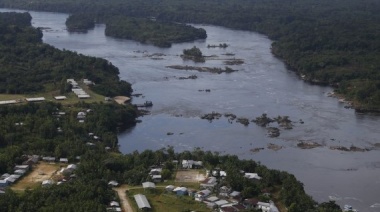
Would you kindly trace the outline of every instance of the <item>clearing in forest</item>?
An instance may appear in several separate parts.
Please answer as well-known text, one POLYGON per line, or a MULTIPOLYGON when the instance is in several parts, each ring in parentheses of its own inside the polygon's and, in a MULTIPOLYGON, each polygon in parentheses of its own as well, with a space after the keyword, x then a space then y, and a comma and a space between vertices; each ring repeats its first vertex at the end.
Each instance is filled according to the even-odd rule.
POLYGON ((28 188, 32 189, 40 185, 41 185, 42 181, 55 178, 58 177, 58 172, 60 168, 60 164, 59 163, 55 164, 56 163, 39 162, 38 164, 34 165, 32 169, 27 175, 23 177, 13 185, 11 187, 13 190, 18 191, 23 191, 28 188))

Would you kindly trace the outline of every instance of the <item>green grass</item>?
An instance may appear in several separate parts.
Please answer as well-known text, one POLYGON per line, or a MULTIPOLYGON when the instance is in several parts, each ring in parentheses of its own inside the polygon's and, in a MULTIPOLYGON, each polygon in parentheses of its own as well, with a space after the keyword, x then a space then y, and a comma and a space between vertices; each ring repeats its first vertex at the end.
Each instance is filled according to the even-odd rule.
POLYGON ((133 196, 133 195, 138 194, 142 194, 146 196, 152 208, 152 211, 161 212, 161 211, 170 212, 191 211, 204 212, 208 212, 212 209, 207 208, 205 204, 198 202, 194 200, 189 196, 178 196, 170 192, 166 192, 164 188, 157 188, 154 190, 146 190, 142 189, 138 189, 128 190, 127 194, 131 201, 131 205, 135 211, 138 211, 138 208, 133 196))

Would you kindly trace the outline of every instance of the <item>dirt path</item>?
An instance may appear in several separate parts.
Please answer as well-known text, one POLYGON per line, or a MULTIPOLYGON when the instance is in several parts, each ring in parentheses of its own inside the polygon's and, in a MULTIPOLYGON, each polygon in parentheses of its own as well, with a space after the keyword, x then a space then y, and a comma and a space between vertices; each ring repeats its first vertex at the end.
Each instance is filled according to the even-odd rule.
POLYGON ((116 191, 119 197, 123 212, 134 212, 129 202, 126 194, 126 190, 128 190, 128 185, 122 185, 120 186, 112 189, 115 191, 116 191))

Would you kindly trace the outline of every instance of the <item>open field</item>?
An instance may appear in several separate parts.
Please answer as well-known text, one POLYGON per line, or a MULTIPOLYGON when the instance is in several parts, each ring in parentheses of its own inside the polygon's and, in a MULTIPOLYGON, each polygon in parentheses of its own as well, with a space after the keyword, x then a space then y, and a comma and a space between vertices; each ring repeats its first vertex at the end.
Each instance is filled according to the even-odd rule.
POLYGON ((45 180, 55 178, 53 177, 58 177, 58 175, 56 175, 60 168, 60 164, 52 164, 44 162, 39 162, 39 164, 35 165, 31 171, 25 176, 20 180, 15 183, 15 184, 11 186, 11 190, 12 189, 16 191, 23 191, 28 188, 32 189, 41 185, 41 182, 45 180))
POLYGON ((175 182, 193 183, 195 182, 197 183, 205 179, 205 175, 202 172, 202 170, 178 170, 176 174, 175 182))
POLYGON ((138 211, 137 205, 134 199, 133 195, 138 194, 145 194, 151 206, 153 211, 161 212, 162 211, 168 212, 189 211, 193 211, 202 212, 211 211, 211 209, 207 208, 205 204, 198 202, 194 200, 189 196, 178 196, 173 193, 166 192, 164 188, 158 188, 149 191, 142 189, 136 189, 130 190, 126 193, 131 201, 131 205, 135 211, 138 211))

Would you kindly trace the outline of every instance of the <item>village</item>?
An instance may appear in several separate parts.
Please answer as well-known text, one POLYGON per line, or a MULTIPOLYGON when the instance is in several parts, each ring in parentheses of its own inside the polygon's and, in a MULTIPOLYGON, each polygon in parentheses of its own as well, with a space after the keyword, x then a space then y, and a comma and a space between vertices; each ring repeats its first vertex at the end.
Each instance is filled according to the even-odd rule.
MULTIPOLYGON (((187 200, 189 204, 199 205, 199 211, 214 211, 225 212, 244 211, 254 209, 265 212, 277 212, 279 211, 274 202, 270 200, 271 194, 267 191, 263 190, 262 195, 267 197, 265 201, 261 201, 256 197, 242 199, 241 191, 234 191, 228 185, 220 186, 227 175, 225 171, 218 169, 210 170, 206 170, 202 161, 186 160, 179 161, 174 159, 172 162, 176 167, 175 180, 163 180, 162 174, 163 168, 158 166, 152 166, 151 170, 146 174, 149 181, 144 182, 139 186, 120 185, 117 181, 111 180, 108 182, 109 188, 115 191, 119 190, 125 194, 123 198, 118 191, 119 196, 115 200, 109 203, 106 211, 162 211, 155 207, 158 202, 154 202, 157 196, 165 196, 175 200, 187 200)), ((76 157, 75 161, 71 161, 67 158, 58 158, 47 156, 30 155, 24 157, 25 160, 19 165, 15 165, 12 173, 5 173, 0 176, 0 194, 4 194, 7 187, 20 192, 41 186, 47 189, 51 186, 58 186, 62 184, 76 179, 75 171, 80 164, 80 156, 76 157)), ((257 173, 248 173, 241 170, 239 173, 247 179, 257 183, 262 179, 257 173)), ((165 207, 172 207, 168 205, 165 207)))

